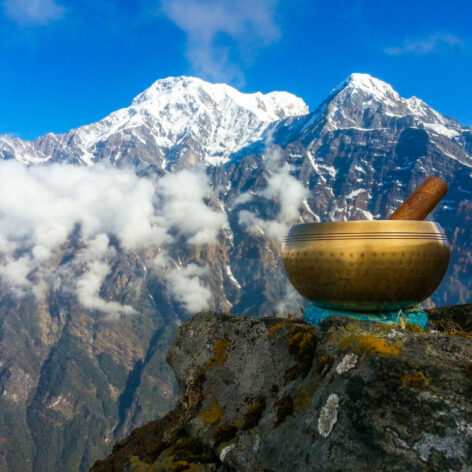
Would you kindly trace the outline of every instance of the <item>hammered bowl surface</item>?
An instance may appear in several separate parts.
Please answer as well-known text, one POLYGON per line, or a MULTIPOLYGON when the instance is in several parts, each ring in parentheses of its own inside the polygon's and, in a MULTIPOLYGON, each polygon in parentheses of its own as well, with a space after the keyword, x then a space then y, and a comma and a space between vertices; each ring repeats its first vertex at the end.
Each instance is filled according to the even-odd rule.
POLYGON ((437 223, 427 221, 378 220, 326 223, 294 225, 282 244, 282 261, 288 277, 295 289, 304 297, 321 306, 337 309, 378 312, 411 307, 419 303, 432 294, 442 280, 449 262, 450 250, 446 238, 437 223))

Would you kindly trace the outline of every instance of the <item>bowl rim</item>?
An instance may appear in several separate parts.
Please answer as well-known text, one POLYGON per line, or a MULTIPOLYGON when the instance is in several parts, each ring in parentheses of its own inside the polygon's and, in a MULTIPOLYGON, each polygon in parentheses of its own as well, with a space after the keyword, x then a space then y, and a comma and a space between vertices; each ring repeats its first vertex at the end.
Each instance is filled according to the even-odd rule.
POLYGON ((370 226, 374 227, 378 226, 403 227, 408 227, 412 228, 416 227, 439 228, 443 228, 437 221, 421 220, 351 220, 349 221, 317 222, 307 223, 300 223, 292 225, 291 229, 296 228, 321 228, 351 226, 351 227, 362 226, 370 226))
POLYGON ((353 220, 355 221, 305 223, 293 225, 284 239, 285 241, 299 238, 318 235, 331 236, 354 236, 373 237, 384 236, 389 238, 396 237, 412 237, 419 238, 423 237, 446 240, 445 232, 439 223, 433 221, 415 220, 353 220))

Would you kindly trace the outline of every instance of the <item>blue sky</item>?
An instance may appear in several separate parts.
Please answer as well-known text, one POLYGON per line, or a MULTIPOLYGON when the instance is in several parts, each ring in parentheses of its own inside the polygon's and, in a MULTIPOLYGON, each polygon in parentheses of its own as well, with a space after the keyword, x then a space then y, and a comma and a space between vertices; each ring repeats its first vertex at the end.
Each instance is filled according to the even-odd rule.
POLYGON ((112 111, 128 105, 133 98, 157 79, 170 76, 193 75, 212 81, 228 83, 245 92, 287 90, 303 98, 313 110, 333 88, 353 72, 365 72, 388 82, 403 96, 416 95, 442 113, 454 117, 466 125, 472 125, 472 3, 468 0, 310 0, 79 0, 0 0, 0 131, 30 140, 49 131, 58 133, 100 119, 112 111))

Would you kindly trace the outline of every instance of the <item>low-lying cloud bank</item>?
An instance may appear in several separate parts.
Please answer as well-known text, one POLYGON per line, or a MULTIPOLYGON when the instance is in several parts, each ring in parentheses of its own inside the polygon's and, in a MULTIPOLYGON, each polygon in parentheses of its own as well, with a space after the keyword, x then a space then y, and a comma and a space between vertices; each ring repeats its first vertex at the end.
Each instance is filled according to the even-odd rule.
MULTIPOLYGON (((27 167, 15 161, 0 161, 0 282, 16 294, 33 293, 40 296, 52 287, 59 286, 74 294, 84 308, 103 312, 111 316, 136 313, 134 308, 103 297, 101 290, 119 256, 119 250, 146 258, 143 262, 166 287, 169 295, 188 313, 210 308, 213 296, 207 283, 213 278, 207 267, 183 261, 173 255, 180 254, 181 247, 217 243, 220 230, 229 226, 227 215, 212 189, 209 179, 203 168, 185 169, 154 178, 138 176, 133 169, 119 169, 102 165, 83 167, 66 164, 56 164, 27 167)), ((234 209, 239 212, 239 222, 247 232, 281 241, 291 225, 299 219, 301 206, 307 192, 292 174, 292 167, 284 161, 277 149, 266 153, 261 163, 267 178, 267 185, 258 196, 269 201, 277 201, 279 210, 272 221, 238 207, 254 198, 253 193, 243 193, 236 199, 234 209)), ((293 305, 293 295, 289 288, 286 294, 281 293, 281 300, 293 305)))
MULTIPOLYGON (((287 234, 291 225, 299 219, 300 215, 300 208, 308 193, 306 189, 302 185, 291 173, 294 167, 283 161, 280 151, 276 148, 267 151, 264 157, 264 164, 267 175, 267 185, 260 194, 268 200, 274 200, 279 203, 279 210, 275 220, 264 220, 257 215, 246 210, 239 211, 239 223, 245 227, 248 232, 255 234, 263 234, 278 241, 280 243, 287 234)), ((253 196, 247 193, 243 193, 237 198, 236 203, 245 203, 252 200, 253 196)))
MULTIPOLYGON (((207 175, 199 168, 184 170, 156 179, 138 177, 133 171, 100 166, 86 168, 62 164, 26 167, 14 161, 0 161, 0 279, 14 290, 23 291, 42 287, 41 281, 32 283, 32 273, 41 274, 41 269, 57 256, 57 249, 66 244, 73 232, 80 228, 80 249, 75 256, 75 264, 82 264, 85 269, 72 288, 84 307, 112 314, 134 312, 133 308, 99 298, 100 287, 110 270, 109 262, 116 251, 110 243, 110 236, 115 237, 122 248, 128 251, 137 251, 150 247, 164 248, 177 239, 191 245, 216 242, 218 233, 227 223, 226 214, 209 207, 204 201, 213 194, 207 175)), ((176 269, 167 263, 161 275, 170 286, 177 301, 190 311, 204 308, 210 298, 210 293, 201 280, 204 270, 193 264, 176 269)))

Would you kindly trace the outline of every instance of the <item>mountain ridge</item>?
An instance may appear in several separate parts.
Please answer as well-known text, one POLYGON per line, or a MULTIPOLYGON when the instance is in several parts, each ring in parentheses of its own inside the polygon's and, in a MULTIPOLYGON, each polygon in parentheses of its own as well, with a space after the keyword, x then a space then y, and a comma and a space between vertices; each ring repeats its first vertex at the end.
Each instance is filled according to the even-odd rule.
MULTIPOLYGON (((130 106, 113 112, 97 122, 82 126, 59 135, 49 133, 32 141, 24 141, 17 138, 12 139, 7 136, 0 136, 0 156, 17 159, 26 164, 43 163, 51 160, 57 162, 69 161, 86 165, 91 165, 100 159, 97 154, 100 146, 106 145, 107 141, 115 135, 142 140, 136 130, 144 134, 145 139, 149 140, 162 159, 178 144, 185 144, 186 139, 195 140, 194 136, 199 134, 208 141, 201 151, 210 154, 205 158, 212 162, 219 162, 229 154, 228 148, 234 148, 236 139, 243 144, 256 138, 263 124, 271 122, 294 113, 304 113, 309 110, 303 100, 287 92, 279 92, 244 94, 225 84, 211 84, 197 78, 183 76, 158 80, 132 100, 130 106), (220 114, 224 119, 216 120, 220 114), (240 132, 233 136, 235 130, 240 132)), ((116 153, 109 160, 115 164, 119 159, 116 153)), ((166 168, 166 162, 161 167, 166 168)))
MULTIPOLYGON (((193 107, 205 107, 205 103, 195 101, 199 90, 219 98, 215 103, 223 102, 228 98, 257 118, 260 123, 252 123, 246 119, 245 123, 234 123, 235 113, 213 126, 227 130, 230 121, 233 128, 247 127, 251 131, 232 139, 229 135, 223 136, 212 146, 208 144, 198 151, 198 155, 210 151, 210 156, 198 158, 183 165, 192 165, 200 161, 214 166, 226 162, 229 156, 249 146, 261 138, 265 140, 280 127, 293 126, 303 130, 313 129, 313 125, 321 120, 326 131, 355 128, 368 130, 395 125, 396 121, 408 119, 430 132, 456 139, 462 132, 470 130, 455 120, 437 112, 417 97, 403 98, 388 84, 367 74, 353 73, 332 91, 316 110, 310 113, 303 100, 287 92, 277 92, 244 94, 225 84, 212 84, 194 77, 183 76, 159 79, 133 99, 130 106, 113 112, 97 122, 82 126, 59 135, 49 133, 32 141, 26 141, 4 135, 0 136, 0 158, 15 158, 24 163, 62 162, 66 161, 88 165, 101 161, 98 145, 106 148, 106 141, 116 134, 123 135, 132 142, 147 140, 155 152, 165 161, 164 154, 174 153, 175 144, 185 147, 185 136, 179 136, 178 130, 182 131, 182 121, 171 127, 168 117, 155 112, 172 106, 174 114, 183 102, 193 103, 193 107), (353 100, 358 112, 347 117, 340 114, 340 109, 345 109, 353 100), (133 136, 134 129, 157 127, 157 133, 143 131, 143 137, 133 136), (365 115, 365 110, 374 107, 375 109, 365 115), (159 120, 167 122, 164 130, 159 120)), ((110 149, 108 161, 119 165, 120 157, 115 150, 110 149)), ((185 152, 177 151, 177 157, 173 159, 171 165, 183 155, 185 161, 185 152)), ((170 170, 168 162, 160 162, 159 167, 170 170)), ((195 145, 194 136, 187 137, 195 145)), ((144 147, 145 155, 150 151, 144 147)))

